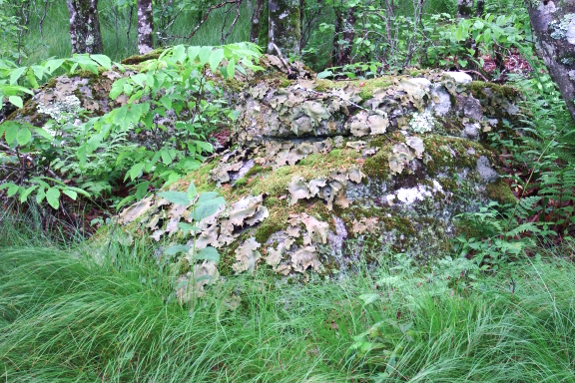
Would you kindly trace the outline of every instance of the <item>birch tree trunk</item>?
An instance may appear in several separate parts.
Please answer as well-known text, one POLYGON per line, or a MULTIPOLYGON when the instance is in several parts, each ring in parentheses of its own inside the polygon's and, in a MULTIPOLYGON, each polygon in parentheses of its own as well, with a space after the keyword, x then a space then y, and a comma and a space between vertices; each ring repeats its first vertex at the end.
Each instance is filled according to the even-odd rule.
POLYGON ((138 50, 139 54, 145 54, 151 52, 153 49, 153 33, 154 25, 152 0, 137 0, 138 30, 138 50))
POLYGON ((251 18, 250 38, 250 42, 257 44, 261 42, 259 42, 260 35, 260 31, 262 26, 268 20, 262 20, 268 16, 264 12, 264 0, 256 0, 254 5, 254 9, 251 18))
POLYGON ((469 18, 473 15, 474 1, 475 0, 457 0, 457 17, 460 18, 469 18))
POLYGON ((544 62, 554 82, 556 82, 571 114, 575 120, 575 4, 571 1, 556 2, 549 0, 526 0, 527 7, 533 31, 536 38, 535 46, 538 54, 544 62))
POLYGON ((100 29, 100 25, 97 6, 99 0, 66 0, 67 6, 69 11, 70 23, 70 32, 72 47, 72 53, 90 53, 92 54, 103 53, 103 44, 100 29))
POLYGON ((299 0, 269 0, 268 7, 269 22, 268 43, 267 49, 269 53, 275 53, 274 44, 279 48, 284 56, 299 56, 301 52, 301 48, 300 44, 301 38, 301 34, 300 5, 299 0))

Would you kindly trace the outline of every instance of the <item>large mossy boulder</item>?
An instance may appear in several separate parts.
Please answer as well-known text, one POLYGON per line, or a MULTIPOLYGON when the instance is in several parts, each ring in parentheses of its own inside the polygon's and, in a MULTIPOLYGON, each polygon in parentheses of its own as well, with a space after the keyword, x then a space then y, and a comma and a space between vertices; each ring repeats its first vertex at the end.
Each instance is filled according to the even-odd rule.
MULTIPOLYGON (((185 191, 192 180, 200 192, 216 191, 227 201, 216 213, 198 223, 199 231, 194 238, 182 234, 180 222, 190 222, 191 207, 174 205, 155 195, 124 210, 117 219, 127 231, 148 237, 165 249, 174 244, 194 244, 195 252, 212 246, 219 250, 220 260, 195 261, 190 254, 165 255, 182 281, 199 280, 200 290, 208 279, 198 277, 250 272, 263 267, 281 275, 333 274, 377 261, 386 251, 405 252, 422 259, 430 258, 448 249, 450 239, 460 232, 457 215, 475 211, 491 198, 505 203, 515 198, 498 173, 498 154, 484 142, 489 131, 512 129, 519 111, 516 105, 519 96, 514 88, 474 81, 463 72, 414 71, 409 75, 391 76, 369 80, 339 81, 319 79, 300 63, 293 63, 287 69, 282 61, 272 56, 264 56, 260 63, 267 71, 222 82, 240 115, 231 130, 228 146, 171 188, 185 191)), ((23 119, 40 126, 48 119, 82 106, 85 115, 100 115, 124 103, 123 99, 110 100, 108 94, 114 80, 138 71, 138 60, 124 74, 104 70, 98 75, 83 73, 55 78, 9 118, 23 119)))
POLYGON ((388 250, 408 253, 420 258, 430 258, 446 250, 450 239, 459 232, 457 215, 474 211, 491 199, 507 202, 515 198, 497 172, 498 155, 482 141, 493 129, 511 129, 519 109, 514 105, 518 96, 513 88, 478 82, 463 73, 421 71, 409 76, 393 76, 364 81, 333 81, 317 79, 312 75, 290 81, 281 71, 249 83, 238 95, 236 108, 241 113, 236 125, 231 128, 231 147, 213 157, 203 166, 171 188, 185 192, 191 180, 200 192, 216 191, 225 197, 227 204, 215 214, 197 223, 200 232, 193 238, 184 237, 177 223, 190 221, 191 207, 172 205, 162 198, 151 197, 125 210, 118 219, 131 230, 144 230, 153 240, 168 245, 186 243, 198 251, 211 246, 220 250, 220 261, 194 261, 190 254, 181 254, 175 264, 185 282, 206 275, 214 276, 248 272, 263 267, 281 275, 291 276, 309 273, 333 274, 375 261, 388 250))

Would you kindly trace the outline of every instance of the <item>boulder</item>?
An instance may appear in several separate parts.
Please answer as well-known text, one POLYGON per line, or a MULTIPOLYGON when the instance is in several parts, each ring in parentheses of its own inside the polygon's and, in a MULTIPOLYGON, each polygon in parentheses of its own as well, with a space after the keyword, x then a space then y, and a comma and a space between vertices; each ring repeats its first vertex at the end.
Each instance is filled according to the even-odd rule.
POLYGON ((363 81, 332 81, 308 76, 289 81, 281 72, 249 83, 238 95, 236 107, 241 116, 231 131, 231 147, 215 155, 202 167, 171 188, 185 192, 191 180, 201 192, 217 191, 227 202, 215 214, 196 223, 199 230, 195 236, 184 236, 177 223, 192 223, 190 206, 173 206, 163 198, 152 197, 129 208, 119 218, 131 230, 143 228, 153 239, 166 245, 187 244, 197 252, 213 246, 221 253, 219 262, 204 260, 196 262, 189 253, 181 256, 175 265, 185 280, 194 280, 196 271, 212 267, 215 276, 254 272, 259 267, 287 277, 304 276, 310 273, 335 274, 375 262, 390 251, 408 253, 420 259, 429 259, 448 249, 450 239, 460 232, 457 215, 475 211, 492 199, 507 201, 514 196, 497 172, 498 154, 483 141, 490 130, 513 125, 518 109, 515 104, 519 96, 513 88, 472 81, 465 73, 421 71, 408 76, 392 76, 363 81))

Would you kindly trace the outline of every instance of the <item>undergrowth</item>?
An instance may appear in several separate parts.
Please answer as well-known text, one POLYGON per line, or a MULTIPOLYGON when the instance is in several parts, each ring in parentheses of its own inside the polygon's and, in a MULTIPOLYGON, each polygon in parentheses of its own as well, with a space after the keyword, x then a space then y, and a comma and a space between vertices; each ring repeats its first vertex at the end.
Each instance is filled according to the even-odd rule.
POLYGON ((80 242, 61 251, 52 246, 0 247, 0 379, 9 382, 415 382, 567 382, 572 381, 575 356, 575 297, 572 279, 575 267, 565 261, 525 263, 488 278, 476 271, 459 272, 451 260, 420 270, 402 255, 375 271, 328 281, 311 281, 305 285, 281 283, 264 275, 229 279, 213 286, 191 306, 181 306, 173 296, 172 278, 158 266, 152 249, 144 244, 97 246, 80 242))

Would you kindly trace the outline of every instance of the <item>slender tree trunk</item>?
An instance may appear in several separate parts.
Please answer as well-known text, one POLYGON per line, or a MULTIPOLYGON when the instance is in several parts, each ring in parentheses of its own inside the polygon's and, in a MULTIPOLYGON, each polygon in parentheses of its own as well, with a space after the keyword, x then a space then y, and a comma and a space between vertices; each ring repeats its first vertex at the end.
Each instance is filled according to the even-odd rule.
POLYGON ((485 0, 477 0, 476 9, 476 17, 482 17, 485 11, 485 0))
POLYGON ((250 38, 250 42, 257 44, 259 41, 260 31, 262 22, 265 21, 262 19, 268 15, 263 15, 264 4, 264 0, 256 0, 254 5, 255 5, 251 18, 250 38))
POLYGON ((575 120, 575 4, 566 1, 556 2, 549 0, 538 1, 526 0, 527 7, 534 35, 536 39, 535 45, 538 54, 544 62, 552 78, 557 84, 565 100, 571 115, 575 120))
POLYGON ((473 11, 474 1, 472 0, 457 0, 457 17, 460 18, 469 18, 473 15, 473 11))
POLYGON ((357 20, 356 12, 357 8, 355 7, 351 7, 346 9, 335 9, 336 18, 334 42, 333 42, 336 65, 341 66, 351 63, 351 56, 355 34, 355 28, 354 26, 357 20))
POLYGON ((138 50, 139 54, 145 54, 151 52, 153 49, 153 33, 154 25, 152 0, 137 0, 138 30, 138 50))
POLYGON ((269 0, 268 7, 269 21, 268 44, 268 53, 275 53, 274 45, 278 47, 284 56, 299 56, 301 52, 300 43, 301 39, 300 0, 269 0))
POLYGON ((72 47, 72 53, 103 53, 103 44, 100 29, 100 25, 97 6, 99 0, 66 0, 70 18, 70 32, 72 47))

